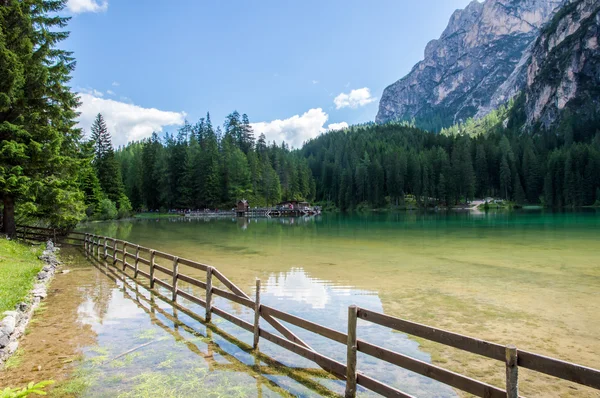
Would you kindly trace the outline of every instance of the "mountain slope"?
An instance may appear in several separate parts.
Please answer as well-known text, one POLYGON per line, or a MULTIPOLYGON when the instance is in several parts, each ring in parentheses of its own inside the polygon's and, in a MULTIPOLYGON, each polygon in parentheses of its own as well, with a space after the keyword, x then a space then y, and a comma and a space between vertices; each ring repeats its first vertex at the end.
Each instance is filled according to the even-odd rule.
POLYGON ((486 0, 483 4, 473 0, 464 10, 457 10, 452 16, 448 26, 439 39, 432 41, 426 46, 424 60, 415 65, 408 75, 385 89, 381 99, 376 122, 383 123, 394 120, 409 120, 415 118, 418 126, 437 130, 476 115, 481 116, 514 96, 526 82, 526 62, 531 45, 538 36, 541 28, 552 16, 555 9, 563 0, 486 0))
POLYGON ((557 124, 566 113, 579 123, 599 117, 600 111, 600 2, 596 0, 572 0, 561 9, 536 40, 527 69, 527 86, 525 90, 527 121, 529 125, 540 124, 546 128, 557 124))

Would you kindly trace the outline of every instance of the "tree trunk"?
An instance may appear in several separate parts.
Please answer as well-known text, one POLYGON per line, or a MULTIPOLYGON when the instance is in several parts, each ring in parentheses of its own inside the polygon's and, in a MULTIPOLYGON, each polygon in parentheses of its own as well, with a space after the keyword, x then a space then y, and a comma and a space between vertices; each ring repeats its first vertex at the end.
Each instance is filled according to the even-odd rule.
POLYGON ((16 227, 14 211, 14 197, 10 195, 4 195, 3 200, 3 216, 2 233, 12 238, 16 236, 16 227))

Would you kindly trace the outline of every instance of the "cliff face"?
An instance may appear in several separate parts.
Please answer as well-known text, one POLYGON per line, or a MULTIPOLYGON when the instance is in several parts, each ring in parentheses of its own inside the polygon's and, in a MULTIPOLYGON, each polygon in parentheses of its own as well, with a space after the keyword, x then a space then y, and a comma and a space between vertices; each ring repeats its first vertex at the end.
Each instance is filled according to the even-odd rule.
POLYGON ((474 1, 463 10, 457 10, 452 16, 448 26, 439 39, 431 41, 426 47, 424 59, 416 65, 408 75, 385 89, 380 102, 377 123, 415 118, 420 125, 429 120, 436 119, 440 128, 474 116, 482 116, 495 107, 507 101, 523 87, 527 78, 526 67, 532 44, 539 34, 541 28, 552 16, 555 10, 564 0, 487 0, 482 3, 474 1))
POLYGON ((525 94, 527 121, 529 125, 538 123, 547 128, 559 121, 564 110, 568 109, 570 114, 580 120, 596 117, 600 114, 600 0, 570 0, 543 30, 533 47, 527 70, 527 83, 525 94))

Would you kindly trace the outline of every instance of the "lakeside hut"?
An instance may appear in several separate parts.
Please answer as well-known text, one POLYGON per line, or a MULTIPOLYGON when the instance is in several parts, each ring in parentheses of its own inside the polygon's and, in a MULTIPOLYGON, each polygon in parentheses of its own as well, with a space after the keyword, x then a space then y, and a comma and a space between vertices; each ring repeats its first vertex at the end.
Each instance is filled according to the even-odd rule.
POLYGON ((242 199, 237 202, 236 212, 238 216, 243 216, 247 213, 249 209, 249 205, 247 200, 243 199, 242 199))

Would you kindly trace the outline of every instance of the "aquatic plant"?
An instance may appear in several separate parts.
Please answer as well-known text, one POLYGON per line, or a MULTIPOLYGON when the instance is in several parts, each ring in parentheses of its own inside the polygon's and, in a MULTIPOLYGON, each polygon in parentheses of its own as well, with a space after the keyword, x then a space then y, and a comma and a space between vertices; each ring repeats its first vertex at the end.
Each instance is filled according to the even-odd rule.
POLYGON ((54 380, 46 380, 38 383, 30 382, 27 386, 14 388, 8 387, 1 391, 0 392, 0 398, 23 398, 28 396, 31 394, 44 395, 48 395, 44 390, 44 388, 54 383, 54 380))

